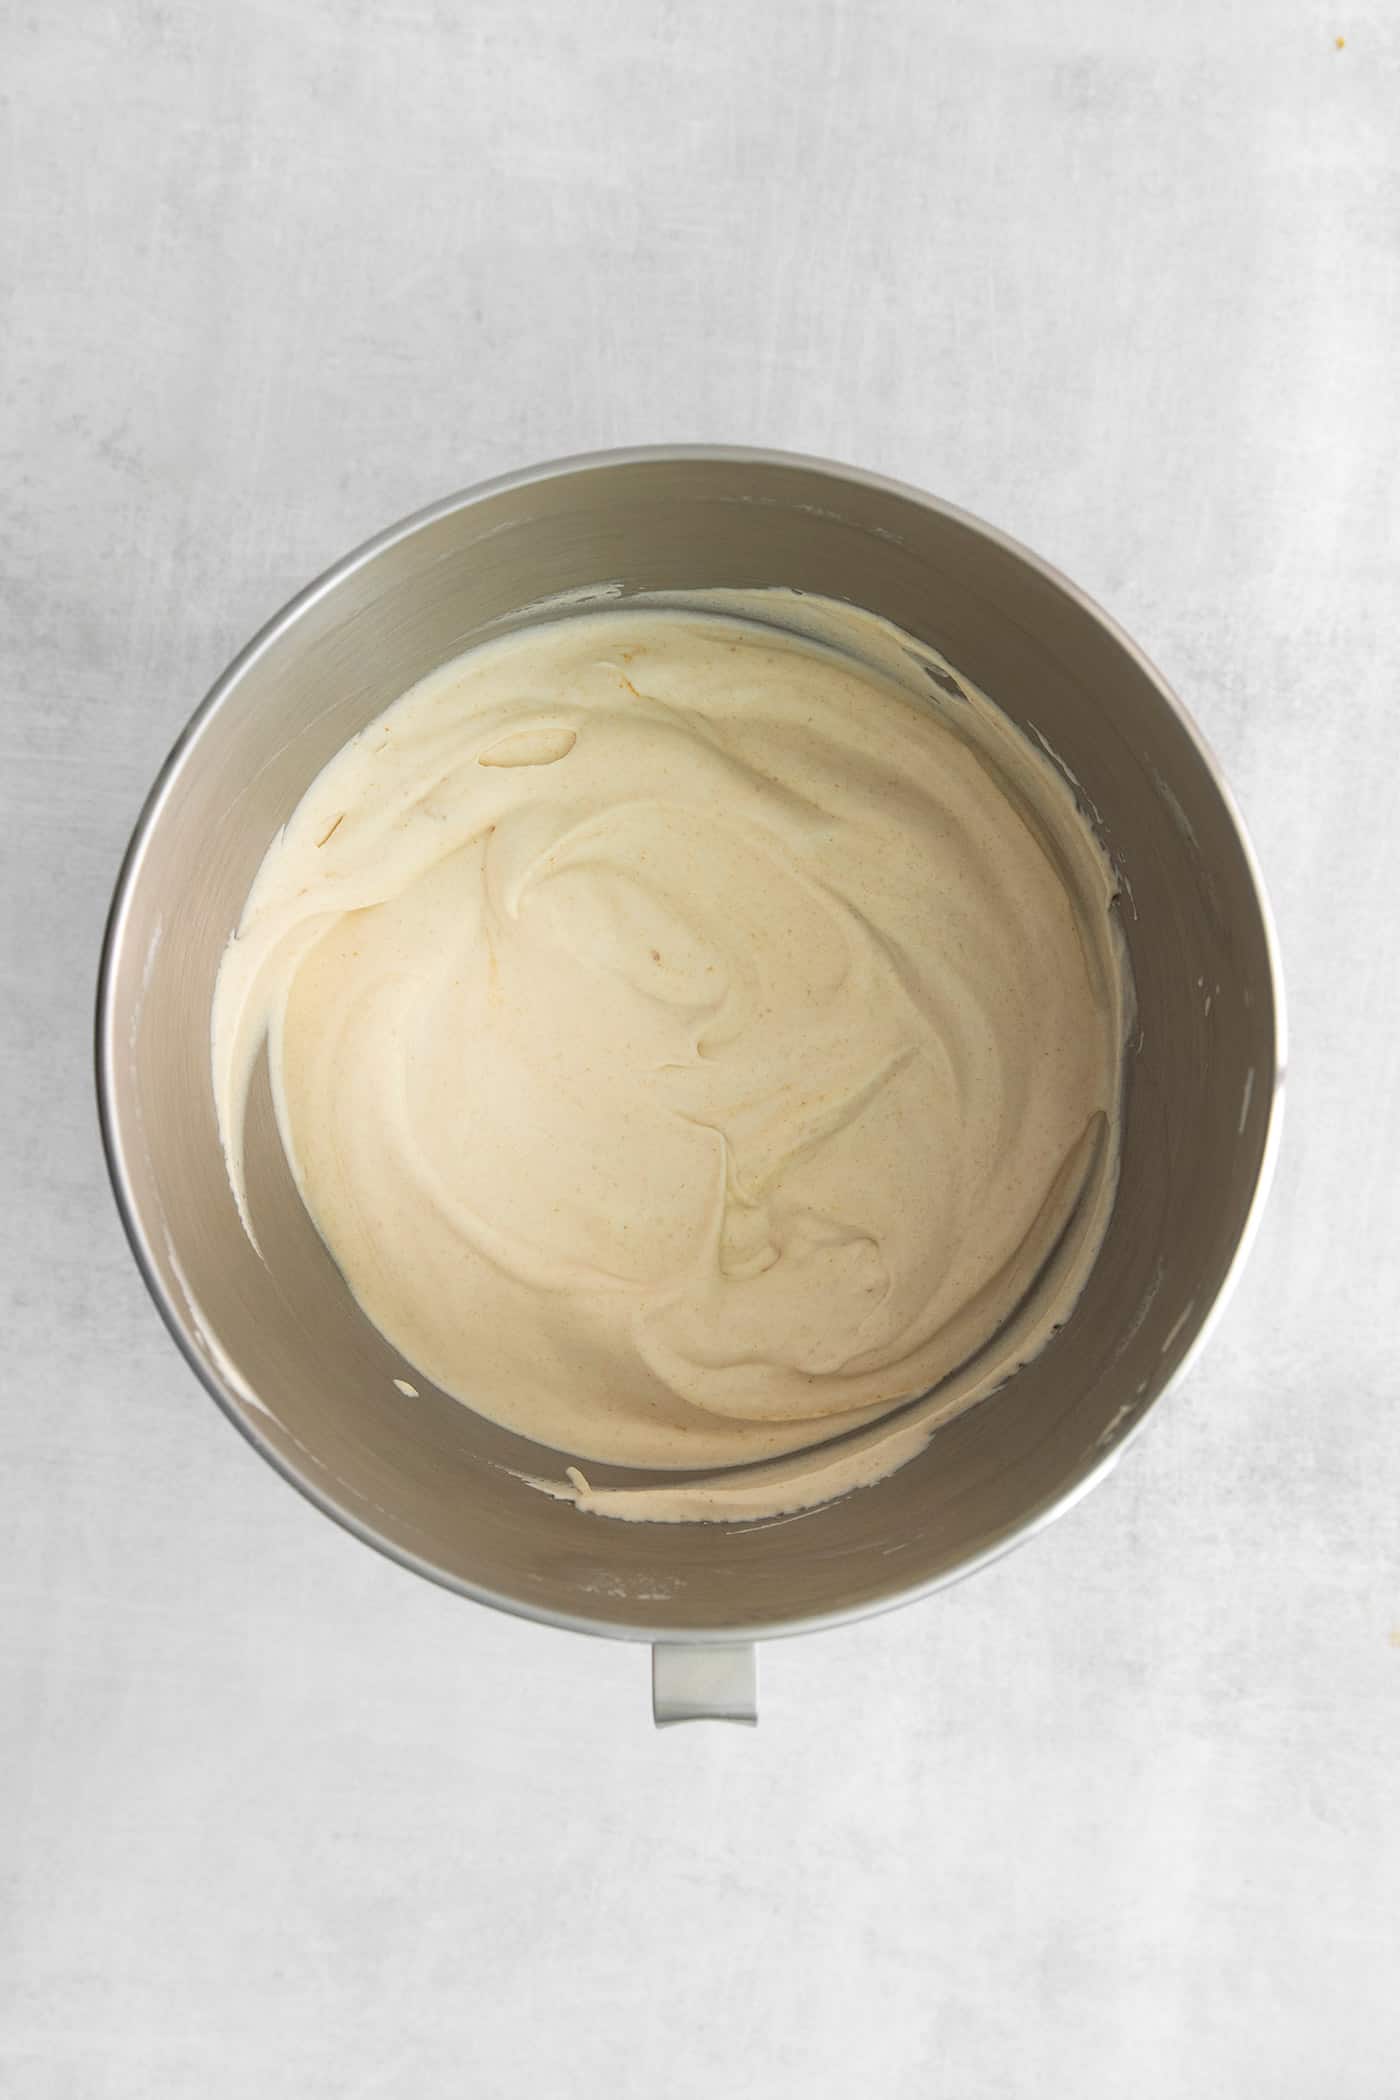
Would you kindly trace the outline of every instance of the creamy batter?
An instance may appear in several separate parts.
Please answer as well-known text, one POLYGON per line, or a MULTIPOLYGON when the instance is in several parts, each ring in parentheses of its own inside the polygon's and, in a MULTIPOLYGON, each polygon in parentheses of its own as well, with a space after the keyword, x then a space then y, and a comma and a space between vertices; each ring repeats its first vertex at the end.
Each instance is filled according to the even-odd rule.
POLYGON ((406 694, 326 765, 267 854, 219 973, 212 1032, 215 1093, 231 1181, 251 1235, 242 1156, 243 1097, 264 1040, 282 1138, 302 1198, 360 1305, 412 1368, 484 1414, 571 1457, 650 1469, 723 1469, 673 1484, 593 1489, 578 1466, 544 1487, 602 1513, 662 1519, 766 1515, 810 1505, 900 1464, 940 1422, 1010 1374, 1068 1313, 1098 1250, 1115 1182, 1126 972, 1109 913, 1113 879, 1063 780, 993 708, 887 626, 834 606, 762 592, 710 608, 594 611, 541 624, 470 652, 406 694), (804 637, 732 613, 804 624, 804 637))

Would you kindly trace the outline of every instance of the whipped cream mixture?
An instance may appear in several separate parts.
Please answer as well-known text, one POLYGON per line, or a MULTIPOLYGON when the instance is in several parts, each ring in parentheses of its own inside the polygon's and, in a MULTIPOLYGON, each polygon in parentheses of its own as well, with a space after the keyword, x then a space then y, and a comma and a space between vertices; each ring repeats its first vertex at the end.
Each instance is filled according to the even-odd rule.
POLYGON ((475 649, 408 692, 327 764, 267 853, 220 971, 212 1026, 215 1095, 232 1184, 251 1234, 242 1152, 243 1098, 265 1041, 282 1140, 303 1200, 357 1300, 412 1370, 491 1418, 575 1458, 702 1477, 595 1489, 576 1465, 541 1486, 601 1513, 660 1519, 761 1516, 804 1507, 884 1474, 1035 1351, 1072 1307, 1100 1244, 1115 1185, 1121 1054, 1129 997, 1107 865, 1058 772, 988 703, 883 622, 818 600, 756 594, 560 617, 475 649))

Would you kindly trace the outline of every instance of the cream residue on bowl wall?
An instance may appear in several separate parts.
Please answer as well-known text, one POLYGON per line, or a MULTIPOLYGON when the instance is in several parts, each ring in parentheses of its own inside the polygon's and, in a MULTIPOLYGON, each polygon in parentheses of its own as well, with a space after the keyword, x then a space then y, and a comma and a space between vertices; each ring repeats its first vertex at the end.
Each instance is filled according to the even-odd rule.
POLYGON ((478 648, 423 680, 331 759, 269 848, 218 976, 212 1028, 214 1091, 231 1184, 251 1237, 241 1122, 251 1071, 265 1042, 281 1138, 303 1200, 362 1308, 409 1364, 478 1411, 573 1458, 678 1475, 661 1485, 593 1487, 577 1464, 535 1484, 594 1513, 656 1521, 757 1519, 806 1508, 885 1475, 1038 1350, 1074 1305, 1101 1243, 1116 1183, 1122 1049, 1132 1002, 1108 863, 1056 767, 940 658, 869 614, 796 594, 751 591, 561 616, 478 648))

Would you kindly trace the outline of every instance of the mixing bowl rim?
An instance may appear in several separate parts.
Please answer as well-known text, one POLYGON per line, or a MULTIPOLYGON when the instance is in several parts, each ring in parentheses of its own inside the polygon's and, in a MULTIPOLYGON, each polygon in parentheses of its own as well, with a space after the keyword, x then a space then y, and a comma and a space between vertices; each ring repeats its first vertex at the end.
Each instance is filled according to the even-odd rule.
POLYGON ((487 1607, 556 1628, 619 1640, 704 1645, 774 1639, 839 1627, 913 1603, 980 1571, 1040 1533, 1100 1484, 1140 1435, 1154 1409, 1184 1382, 1221 1318, 1253 1245, 1272 1180, 1281 1135, 1286 1033, 1282 974, 1273 915, 1249 832, 1215 753, 1184 703, 1139 646, 1089 594, 1010 534, 912 484, 815 456, 762 448, 659 444, 569 455, 486 480, 421 508, 362 542, 288 600, 238 652, 192 714, 164 761, 142 807, 118 873, 102 946, 95 1017, 96 1088, 101 1138, 118 1210, 140 1274, 180 1353, 216 1404, 257 1452, 323 1515, 404 1568, 487 1607), (115 975, 142 863, 166 801, 202 730, 260 659, 322 599, 350 577, 419 531, 497 496, 587 471, 687 461, 799 471, 900 498, 966 529, 1031 569, 1091 618, 1141 671, 1176 718, 1206 766, 1239 841, 1263 929, 1274 1015, 1274 1068, 1267 1107, 1268 1125, 1250 1204, 1229 1265, 1211 1303, 1199 1310, 1191 1342, 1169 1380, 1113 1443, 1066 1489, 1047 1498, 979 1551, 953 1566, 885 1597, 763 1624, 668 1628, 623 1624, 545 1608, 469 1581, 397 1544, 334 1499, 314 1477, 271 1444, 251 1407, 195 1343, 188 1319, 164 1284, 124 1164, 126 1144, 118 1113, 115 975))

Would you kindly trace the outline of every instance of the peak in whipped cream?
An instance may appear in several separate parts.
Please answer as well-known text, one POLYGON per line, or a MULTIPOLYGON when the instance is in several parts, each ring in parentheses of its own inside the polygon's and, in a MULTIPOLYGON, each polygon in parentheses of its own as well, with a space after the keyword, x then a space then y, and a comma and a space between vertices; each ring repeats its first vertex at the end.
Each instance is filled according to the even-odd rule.
POLYGON ((1072 1308, 1099 1249, 1116 1185, 1122 1049, 1131 997, 1107 861, 1051 762, 936 657, 873 617, 818 599, 761 591, 562 616, 476 648, 415 686, 331 759, 268 850, 219 973, 213 1016, 213 1084, 231 1183, 251 1236, 241 1134, 245 1092, 264 1043, 282 1142, 305 1205, 361 1307, 413 1370, 469 1406, 574 1461, 536 1483, 594 1513, 658 1520, 761 1517, 802 1509, 885 1475, 1039 1348, 1072 1308), (589 1485, 588 1461, 673 1475, 660 1485, 589 1485))

